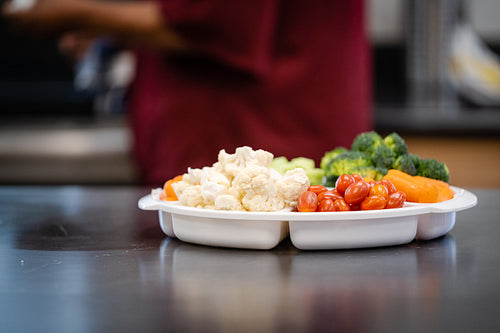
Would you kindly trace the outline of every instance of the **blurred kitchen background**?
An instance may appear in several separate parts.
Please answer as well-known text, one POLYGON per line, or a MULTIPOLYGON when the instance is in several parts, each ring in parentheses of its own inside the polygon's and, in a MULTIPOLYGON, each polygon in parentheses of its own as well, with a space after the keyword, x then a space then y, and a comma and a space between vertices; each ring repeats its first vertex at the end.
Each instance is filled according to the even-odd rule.
MULTIPOLYGON (((451 184, 464 187, 500 187, 500 19, 500 0, 367 0, 367 32, 372 43, 374 111, 376 130, 383 134, 396 131, 405 138, 411 151, 423 157, 436 158, 448 164, 451 172, 451 184)), ((16 33, 2 21, 0 21, 0 138, 0 185, 19 184, 56 185, 61 184, 125 185, 138 183, 130 152, 131 138, 126 125, 126 116, 123 111, 123 97, 126 86, 133 74, 134 60, 130 53, 115 49, 108 41, 102 40, 76 69, 59 51, 55 41, 37 40, 16 33)))

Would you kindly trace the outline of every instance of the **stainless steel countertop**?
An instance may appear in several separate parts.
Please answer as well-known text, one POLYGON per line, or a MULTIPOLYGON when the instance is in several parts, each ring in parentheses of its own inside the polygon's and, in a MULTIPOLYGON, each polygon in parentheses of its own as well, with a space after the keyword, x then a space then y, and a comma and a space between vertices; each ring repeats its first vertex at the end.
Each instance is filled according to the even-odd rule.
POLYGON ((478 197, 478 206, 457 214, 455 227, 444 237, 431 241, 421 241, 402 246, 340 251, 299 251, 287 240, 270 251, 228 249, 191 245, 165 236, 160 229, 156 212, 142 211, 137 208, 137 200, 151 190, 139 187, 31 187, 0 187, 0 325, 2 332, 181 332, 492 332, 500 330, 500 294, 499 207, 500 190, 472 190, 478 197))

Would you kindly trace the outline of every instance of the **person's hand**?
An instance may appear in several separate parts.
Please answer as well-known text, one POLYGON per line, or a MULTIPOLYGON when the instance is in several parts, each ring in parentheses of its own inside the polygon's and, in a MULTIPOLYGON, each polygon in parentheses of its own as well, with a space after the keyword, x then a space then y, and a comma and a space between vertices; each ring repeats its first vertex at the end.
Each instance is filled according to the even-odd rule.
POLYGON ((68 32, 74 32, 91 37, 105 36, 129 45, 154 48, 166 50, 187 51, 191 48, 176 32, 168 27, 162 17, 159 3, 152 1, 104 1, 82 0, 9 0, 2 8, 2 14, 20 29, 27 33, 49 37, 58 37, 68 32), (29 2, 34 1, 33 5, 19 8, 15 1, 29 2))
POLYGON ((51 35, 58 34, 75 29, 78 18, 78 10, 80 1, 76 0, 9 0, 4 5, 2 9, 2 15, 11 22, 14 26, 23 31, 36 35, 51 35))

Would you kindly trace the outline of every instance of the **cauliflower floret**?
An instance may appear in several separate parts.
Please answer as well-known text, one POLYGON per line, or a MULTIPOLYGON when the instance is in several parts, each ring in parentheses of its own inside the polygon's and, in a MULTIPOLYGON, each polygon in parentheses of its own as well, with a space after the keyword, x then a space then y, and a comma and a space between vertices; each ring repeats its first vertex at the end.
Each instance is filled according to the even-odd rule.
POLYGON ((285 206, 285 203, 283 199, 279 194, 276 193, 273 195, 266 194, 262 195, 247 195, 243 198, 242 203, 245 208, 250 211, 261 211, 270 212, 282 210, 285 206))
POLYGON ((183 175, 183 181, 185 181, 191 184, 192 185, 200 184, 203 176, 204 172, 202 169, 196 168, 188 168, 188 172, 187 173, 183 175))
POLYGON ((204 184, 205 182, 209 182, 213 183, 218 184, 226 188, 230 187, 231 183, 227 176, 219 170, 213 167, 207 167, 203 168, 203 174, 201 178, 201 184, 204 184))
POLYGON ((240 200, 232 195, 228 194, 223 194, 216 197, 215 202, 215 209, 220 210, 239 211, 243 211, 245 210, 240 201, 240 200))
POLYGON ((173 188, 182 204, 187 206, 208 208, 224 210, 277 211, 294 206, 300 193, 306 190, 309 185, 309 181, 304 170, 299 168, 289 171, 284 175, 269 167, 274 155, 263 150, 254 150, 249 147, 245 146, 237 148, 234 154, 227 154, 224 149, 219 152, 218 161, 211 167, 205 167, 201 169, 188 168, 188 172, 184 174, 182 180, 173 184, 173 188))
POLYGON ((232 187, 239 192, 245 193, 254 191, 253 187, 255 186, 259 187, 266 186, 267 183, 271 182, 269 175, 269 169, 264 167, 255 165, 252 165, 247 167, 240 170, 240 171, 234 179, 232 183, 232 187), (256 177, 254 184, 251 183, 256 177))
POLYGON ((227 187, 223 185, 218 184, 214 182, 208 181, 206 181, 201 184, 200 188, 200 192, 204 200, 211 203, 215 202, 216 197, 223 194, 227 191, 227 187))
POLYGON ((181 204, 186 206, 193 207, 198 207, 202 208, 205 207, 206 203, 200 191, 201 187, 200 185, 194 185, 186 188, 183 192, 180 198, 180 200, 181 204))
POLYGON ((232 178, 236 177, 240 170, 250 165, 256 165, 265 167, 269 166, 273 158, 273 154, 266 151, 260 149, 255 151, 251 148, 247 146, 243 146, 236 149, 234 154, 229 154, 224 150, 220 150, 218 157, 218 162, 214 164, 214 167, 222 169, 225 174, 232 178))
POLYGON ((233 181, 233 188, 241 193, 240 195, 243 206, 246 210, 253 211, 277 211, 283 209, 285 205, 285 201, 278 192, 276 186, 275 182, 270 173, 270 169, 262 166, 254 165, 250 165, 239 172, 233 181))
POLYGON ((181 198, 183 193, 185 189, 192 186, 192 184, 187 181, 183 180, 180 181, 172 183, 172 187, 175 193, 178 198, 181 198))
POLYGON ((201 169, 188 168, 188 172, 184 174, 182 180, 173 184, 172 186, 177 196, 182 199, 185 190, 189 187, 197 185, 200 185, 200 192, 204 200, 205 204, 213 204, 216 196, 220 194, 225 193, 230 186, 230 181, 226 176, 215 169, 210 167, 205 167, 201 169))
POLYGON ((299 195, 306 190, 310 186, 310 182, 303 168, 297 168, 292 170, 287 171, 283 177, 277 181, 277 186, 278 190, 281 194, 286 202, 287 206, 292 206, 296 205, 299 195))

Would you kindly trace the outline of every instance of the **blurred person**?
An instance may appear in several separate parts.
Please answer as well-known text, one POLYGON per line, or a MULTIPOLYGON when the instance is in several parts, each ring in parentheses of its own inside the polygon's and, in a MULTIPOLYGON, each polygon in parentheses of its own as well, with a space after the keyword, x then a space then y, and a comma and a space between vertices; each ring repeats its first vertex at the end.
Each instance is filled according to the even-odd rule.
POLYGON ((4 15, 26 32, 59 35, 70 32, 92 37, 103 36, 125 43, 136 50, 136 75, 129 91, 128 116, 134 139, 133 150, 144 184, 161 185, 166 180, 186 171, 187 167, 201 167, 215 163, 220 148, 232 153, 236 147, 245 145, 270 151, 276 156, 296 157, 301 156, 313 158, 318 163, 325 152, 336 146, 348 146, 359 132, 372 129, 369 49, 364 26, 364 4, 362 0, 252 0, 170 0, 127 2, 108 2, 88 0, 38 0, 26 9, 12 10, 13 2, 7 2, 3 9, 4 15))

